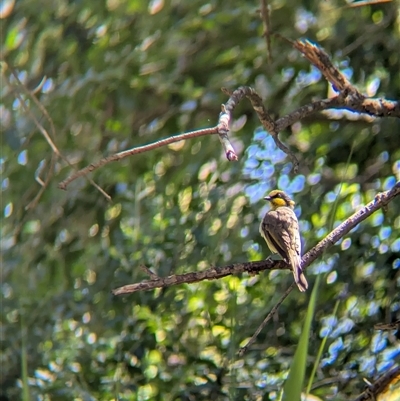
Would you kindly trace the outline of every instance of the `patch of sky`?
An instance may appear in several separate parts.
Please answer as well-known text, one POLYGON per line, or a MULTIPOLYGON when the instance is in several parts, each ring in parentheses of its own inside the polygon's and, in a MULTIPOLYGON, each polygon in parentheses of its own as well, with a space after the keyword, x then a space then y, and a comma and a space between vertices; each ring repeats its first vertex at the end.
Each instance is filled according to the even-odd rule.
POLYGON ((338 278, 338 274, 337 271, 333 271, 329 273, 327 277, 326 282, 327 284, 331 284, 335 282, 336 282, 337 278, 338 278))
POLYGON ((389 250, 389 246, 386 244, 381 243, 378 249, 378 250, 380 254, 384 254, 388 252, 389 250))
POLYGON ((249 159, 255 158, 256 155, 259 150, 261 149, 259 145, 257 144, 252 144, 247 148, 246 152, 246 156, 248 160, 249 159))
POLYGON ((353 75, 353 69, 351 68, 344 68, 341 72, 344 74, 347 79, 351 80, 351 79, 353 75))
POLYGON ((374 316, 378 313, 379 309, 379 304, 377 302, 371 301, 368 306, 367 315, 370 316, 374 316))
POLYGON ((308 221, 304 220, 300 220, 299 223, 300 232, 309 232, 311 229, 311 223, 308 221))
POLYGON ((340 351, 344 349, 344 345, 343 341, 341 337, 339 337, 330 345, 328 351, 330 355, 336 359, 340 351))
POLYGON ((257 182, 257 183, 250 185, 245 188, 245 192, 246 194, 249 198, 251 203, 255 203, 261 200, 266 194, 268 192, 271 190, 270 183, 268 182, 257 182))
POLYGON ((306 33, 308 31, 309 27, 315 24, 316 23, 316 19, 314 15, 310 12, 302 8, 299 8, 296 12, 295 22, 295 26, 298 31, 302 34, 306 33))
POLYGON ((391 244, 390 248, 392 252, 396 252, 396 253, 400 252, 400 238, 397 239, 391 244))
POLYGON ((336 131, 340 128, 340 124, 337 122, 331 122, 329 125, 329 129, 331 132, 335 132, 336 131))
POLYGON ((18 164, 22 165, 26 165, 27 163, 27 150, 23 150, 23 151, 19 153, 17 160, 18 160, 18 164))
POLYGON ((54 87, 54 84, 52 79, 51 78, 47 78, 42 88, 42 93, 48 93, 52 91, 54 87))
POLYGON ((379 332, 373 336, 371 343, 371 350, 373 353, 377 353, 381 351, 382 351, 385 347, 386 349, 387 341, 386 337, 383 337, 381 332, 379 332))
POLYGON ((387 151, 383 151, 379 156, 379 161, 380 161, 384 163, 388 161, 389 159, 389 153, 387 151))
POLYGON ((256 382, 256 386, 260 388, 264 388, 266 387, 268 383, 267 381, 267 377, 266 375, 262 375, 261 379, 257 380, 256 382))
POLYGON ((246 238, 248 236, 249 232, 249 231, 248 227, 243 227, 240 232, 240 236, 243 238, 246 238))
POLYGON ((326 202, 327 201, 329 203, 333 203, 336 199, 337 196, 335 192, 331 191, 329 192, 325 195, 326 202))
POLYGON ((287 189, 289 185, 290 181, 289 177, 287 175, 283 175, 279 177, 278 184, 278 188, 281 188, 288 192, 290 192, 287 189))
POLYGON ((372 247, 375 249, 379 247, 380 243, 378 236, 374 236, 372 237, 370 242, 372 247))
POLYGON ((372 262, 367 262, 369 263, 365 263, 360 270, 361 270, 362 275, 365 277, 369 277, 373 272, 375 268, 375 264, 372 262))
MULTIPOLYGON (((4 190, 8 188, 9 186, 9 178, 5 178, 2 182, 1 187, 2 190, 4 190)), ((399 247, 400 245, 400 240, 399 242, 399 247)))
POLYGON ((381 240, 384 240, 390 237, 392 231, 391 227, 382 227, 379 232, 379 236, 381 240))
POLYGON ((285 160, 287 156, 284 152, 279 149, 277 149, 270 153, 271 155, 270 159, 272 163, 279 163, 285 160))
POLYGON ((116 186, 116 192, 119 193, 125 193, 128 188, 128 187, 126 183, 117 183, 116 186))
POLYGON ((351 331, 355 324, 353 320, 349 318, 344 318, 339 322, 330 336, 331 337, 335 338, 343 334, 345 334, 351 331))
POLYGON ((321 367, 326 367, 324 366, 330 365, 334 363, 336 359, 336 356, 331 356, 327 358, 323 358, 321 361, 321 367))
POLYGON ((395 161, 392 168, 394 173, 397 174, 400 172, 400 160, 396 160, 398 161, 395 161))
POLYGON ((375 96, 378 89, 380 85, 381 80, 377 77, 375 77, 369 82, 366 88, 367 93, 369 97, 371 97, 375 96))
POLYGON ((254 133, 253 140, 256 141, 263 141, 270 135, 265 130, 261 128, 257 128, 254 133))
POLYGON ((296 80, 296 84, 303 87, 310 85, 317 82, 321 79, 322 75, 320 71, 316 68, 312 66, 310 71, 309 72, 305 72, 305 71, 299 73, 298 77, 296 80))
POLYGON ((315 275, 323 273, 329 272, 331 269, 329 265, 323 261, 315 263, 308 269, 308 270, 312 272, 312 274, 316 274, 315 275))
POLYGON ((333 316, 328 316, 322 319, 322 327, 320 331, 320 337, 323 338, 331 334, 333 329, 337 324, 338 320, 337 317, 333 316))
POLYGON ((290 193, 296 193, 301 192, 304 188, 305 182, 306 180, 304 175, 299 175, 295 177, 290 183, 287 190, 290 193))
POLYGON ((322 261, 314 263, 308 270, 309 270, 314 274, 318 274, 328 272, 331 270, 334 265, 337 258, 337 255, 333 255, 333 256, 329 258, 325 261, 322 261))
POLYGON ((378 363, 377 368, 378 373, 386 373, 394 364, 394 360, 388 360, 378 363))
POLYGON ((292 163, 288 162, 290 163, 286 163, 283 167, 281 171, 281 174, 289 174, 292 170, 292 163))
POLYGON ((374 372, 376 364, 376 358, 375 356, 371 356, 369 357, 363 358, 360 362, 360 369, 359 367, 360 372, 364 372, 368 375, 370 375, 374 372))
POLYGON ((396 178, 393 176, 389 176, 391 177, 386 178, 383 184, 383 188, 385 191, 391 189, 396 183, 396 178))
POLYGON ((11 202, 7 204, 4 209, 4 217, 6 218, 10 217, 13 211, 13 205, 11 202))
POLYGON ((284 70, 283 68, 281 75, 282 75, 282 79, 284 82, 288 82, 293 76, 295 72, 294 68, 285 68, 284 70))
POLYGON ((180 111, 185 112, 190 112, 196 109, 197 105, 197 101, 193 100, 188 100, 181 105, 180 110, 180 111))
POLYGON ((400 357, 400 344, 393 348, 394 347, 386 348, 388 349, 382 351, 381 356, 384 361, 393 361, 400 357))
POLYGON ((246 160, 244 166, 244 170, 246 171, 247 169, 251 170, 259 166, 260 162, 256 159, 254 158, 250 158, 246 160))
POLYGON ((317 173, 315 174, 310 174, 307 178, 307 180, 310 185, 314 185, 318 183, 320 181, 321 177, 321 175, 317 173))
POLYGON ((371 225, 375 227, 379 226, 383 223, 384 217, 382 213, 380 212, 376 213, 372 216, 372 218, 371 225))

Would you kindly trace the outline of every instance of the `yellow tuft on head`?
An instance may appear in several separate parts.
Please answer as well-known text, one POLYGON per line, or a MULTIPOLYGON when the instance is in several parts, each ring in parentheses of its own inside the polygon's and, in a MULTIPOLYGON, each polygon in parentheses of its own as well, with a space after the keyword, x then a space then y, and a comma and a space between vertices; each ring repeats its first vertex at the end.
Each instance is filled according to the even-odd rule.
POLYGON ((273 190, 263 199, 270 201, 272 206, 274 210, 279 207, 289 207, 293 209, 295 205, 295 203, 287 194, 280 190, 273 190))

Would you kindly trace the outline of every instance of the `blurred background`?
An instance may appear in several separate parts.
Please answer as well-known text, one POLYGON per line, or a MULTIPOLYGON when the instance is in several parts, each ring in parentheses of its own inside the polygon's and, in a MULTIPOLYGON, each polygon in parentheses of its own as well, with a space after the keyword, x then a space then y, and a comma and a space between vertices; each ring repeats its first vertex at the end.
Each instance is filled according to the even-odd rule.
MULTIPOLYGON (((145 265, 161 276, 204 270, 210 267, 264 259, 270 254, 258 231, 260 218, 269 209, 262 197, 276 186, 287 191, 296 202, 305 252, 379 192, 390 189, 400 178, 400 121, 393 118, 376 119, 341 110, 318 113, 293 125, 279 136, 299 158, 300 172, 293 174, 291 162, 263 129, 247 99, 235 109, 231 138, 240 162, 228 163, 216 135, 181 142, 106 165, 89 176, 112 197, 111 203, 83 177, 73 182, 64 192, 56 186, 74 171, 89 164, 107 155, 187 131, 216 125, 221 104, 228 99, 219 89, 250 85, 258 91, 272 116, 280 117, 303 105, 333 95, 329 84, 299 53, 282 40, 272 38, 272 63, 268 58, 259 1, 218 1, 58 0, 1 1, 2 30, 1 179, 1 396, 6 400, 277 400, 297 346, 310 295, 294 290, 245 356, 236 354, 294 279, 290 271, 271 271, 252 277, 245 275, 117 297, 112 296, 111 289, 148 278, 139 265, 145 265), (64 158, 56 156, 38 126, 46 131, 64 158)), ((310 341, 308 378, 323 338, 327 337, 311 393, 322 400, 352 399, 365 389, 364 377, 372 380, 400 361, 399 331, 375 331, 374 324, 400 319, 400 202, 396 198, 388 207, 372 215, 306 270, 311 288, 320 273, 322 279, 310 341)), ((397 1, 351 8, 343 1, 271 0, 271 30, 292 40, 306 38, 321 45, 344 74, 364 95, 400 99, 400 14, 397 1)))

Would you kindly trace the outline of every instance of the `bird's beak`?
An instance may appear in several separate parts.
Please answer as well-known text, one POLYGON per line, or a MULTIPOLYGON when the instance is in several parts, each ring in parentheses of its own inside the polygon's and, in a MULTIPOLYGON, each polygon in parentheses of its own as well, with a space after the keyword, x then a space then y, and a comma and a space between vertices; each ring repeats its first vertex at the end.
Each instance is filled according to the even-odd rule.
POLYGON ((267 196, 263 198, 264 200, 271 201, 272 198, 269 196, 267 196))

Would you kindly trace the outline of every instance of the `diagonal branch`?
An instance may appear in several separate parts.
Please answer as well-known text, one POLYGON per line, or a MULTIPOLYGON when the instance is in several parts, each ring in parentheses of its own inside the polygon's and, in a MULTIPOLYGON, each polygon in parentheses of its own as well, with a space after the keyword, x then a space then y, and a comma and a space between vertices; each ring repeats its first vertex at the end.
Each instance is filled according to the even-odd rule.
POLYGON ((359 92, 357 88, 334 66, 328 55, 323 49, 309 41, 301 41, 289 42, 306 57, 308 61, 314 65, 325 76, 326 80, 332 84, 333 88, 341 94, 340 102, 337 106, 350 110, 368 114, 372 116, 383 117, 396 117, 400 118, 400 102, 383 99, 379 99, 368 98, 359 92))
POLYGON ((400 194, 400 180, 390 190, 377 194, 374 199, 351 216, 337 227, 313 248, 304 255, 302 259, 302 265, 303 269, 310 265, 314 261, 326 250, 347 234, 351 230, 361 222, 378 210, 384 207, 400 194))
POLYGON ((383 393, 387 390, 391 383, 393 383, 400 378, 400 366, 395 366, 375 381, 374 383, 369 385, 367 389, 353 401, 369 401, 367 400, 373 401, 377 400, 378 395, 383 393))
POLYGON ((150 144, 137 147, 114 154, 104 158, 95 163, 93 163, 78 171, 72 174, 66 179, 59 183, 59 188, 65 190, 70 183, 76 179, 89 173, 111 162, 119 161, 129 156, 146 152, 164 146, 187 139, 218 133, 217 127, 213 127, 194 131, 174 136, 157 141, 150 144))
MULTIPOLYGON (((139 291, 150 290, 157 288, 163 288, 178 284, 198 282, 205 280, 211 280, 223 278, 229 275, 238 274, 245 272, 252 274, 257 274, 263 270, 286 269, 291 268, 282 261, 275 261, 268 259, 263 261, 239 263, 221 267, 214 267, 201 272, 193 272, 180 275, 174 275, 162 278, 161 276, 157 278, 123 286, 112 291, 114 295, 118 295, 127 294, 139 291)), ((313 248, 304 255, 302 259, 302 267, 304 271, 310 264, 323 254, 323 252, 345 236, 348 232, 375 212, 385 206, 400 194, 400 180, 388 191, 377 194, 374 199, 351 216, 337 227, 313 248)))
MULTIPOLYGON (((53 121, 46 109, 38 99, 35 94, 44 83, 46 79, 43 79, 39 86, 34 91, 30 91, 19 78, 18 73, 12 65, 8 64, 6 65, 10 70, 19 87, 22 88, 26 95, 31 98, 49 123, 51 131, 50 130, 51 136, 47 131, 34 115, 34 114, 26 104, 20 93, 16 89, 15 94, 26 114, 30 116, 37 128, 41 133, 53 151, 50 163, 50 167, 45 180, 37 180, 41 186, 41 188, 35 197, 26 207, 27 210, 35 207, 43 193, 49 184, 52 177, 55 164, 57 157, 61 157, 70 167, 74 168, 67 158, 60 152, 54 142, 56 136, 56 132, 53 121)), ((110 196, 90 178, 88 178, 89 182, 105 196, 107 200, 111 200, 110 196)), ((10 80, 9 82, 10 87, 13 86, 10 80)))
POLYGON ((317 68, 318 68, 328 81, 335 87, 337 91, 341 92, 345 91, 352 94, 356 98, 362 99, 364 97, 358 91, 347 79, 333 64, 327 54, 323 49, 307 40, 303 41, 297 41, 293 42, 293 46, 303 54, 308 60, 311 63, 317 68))

